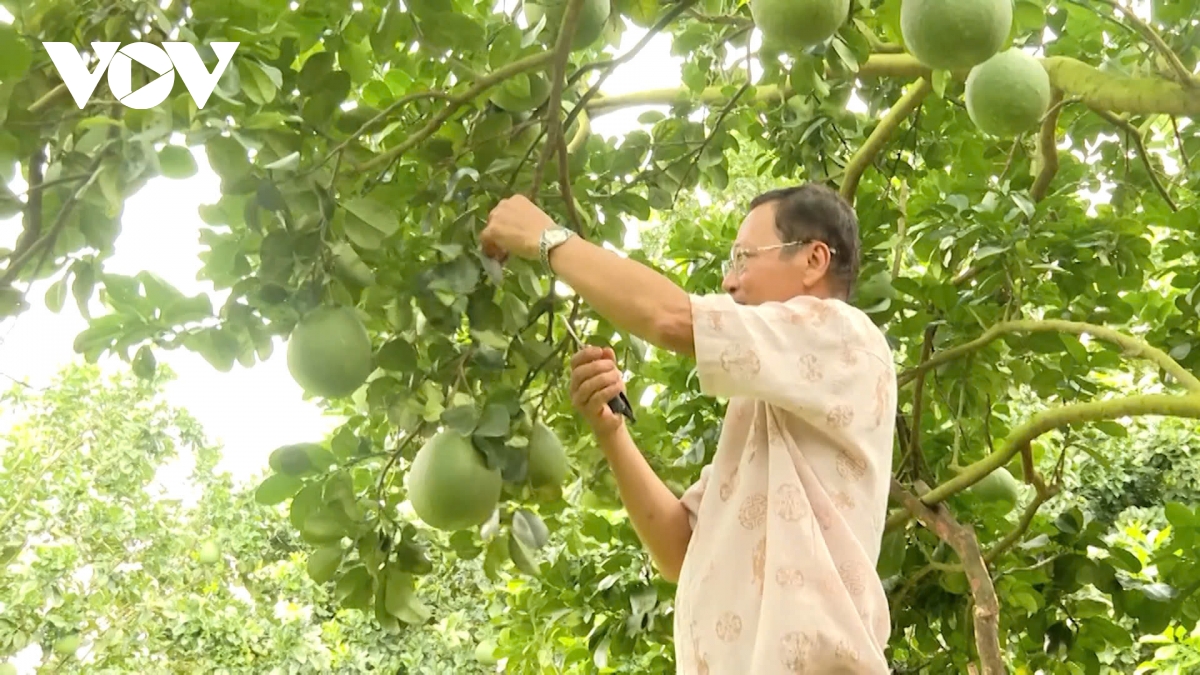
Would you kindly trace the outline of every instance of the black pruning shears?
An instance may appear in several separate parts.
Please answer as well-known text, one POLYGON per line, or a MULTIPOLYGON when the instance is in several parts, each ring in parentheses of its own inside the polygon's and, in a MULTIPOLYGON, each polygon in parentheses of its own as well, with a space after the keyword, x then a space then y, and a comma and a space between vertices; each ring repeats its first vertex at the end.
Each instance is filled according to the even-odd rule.
MULTIPOLYGON (((632 422, 636 421, 631 405, 624 391, 622 391, 615 397, 610 400, 607 405, 614 413, 625 416, 632 422)), ((568 333, 573 340, 578 349, 583 349, 584 345, 571 326, 570 321, 564 318, 563 322, 566 327, 568 333)))

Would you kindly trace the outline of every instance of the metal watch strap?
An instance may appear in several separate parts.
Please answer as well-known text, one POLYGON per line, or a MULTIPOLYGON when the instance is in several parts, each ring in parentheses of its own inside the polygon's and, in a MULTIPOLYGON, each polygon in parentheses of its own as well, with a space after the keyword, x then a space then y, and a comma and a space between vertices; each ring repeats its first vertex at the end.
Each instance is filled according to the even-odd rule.
POLYGON ((544 230, 541 236, 539 246, 540 258, 543 265, 548 271, 552 271, 549 260, 549 254, 553 247, 560 245, 569 239, 574 232, 565 228, 557 227, 544 230), (551 246, 549 241, 551 232, 560 232, 563 236, 551 246))

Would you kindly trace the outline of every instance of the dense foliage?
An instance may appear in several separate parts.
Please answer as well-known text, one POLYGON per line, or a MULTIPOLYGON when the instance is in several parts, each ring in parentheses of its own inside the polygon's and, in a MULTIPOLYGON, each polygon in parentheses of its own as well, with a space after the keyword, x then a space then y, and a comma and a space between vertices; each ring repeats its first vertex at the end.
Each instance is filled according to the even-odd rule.
POLYGON ((327 402, 350 420, 325 442, 329 462, 300 479, 274 474, 257 494, 264 504, 286 504, 289 521, 344 607, 361 608, 382 630, 396 634, 439 617, 419 593, 428 574, 474 559, 488 575, 523 573, 498 616, 500 648, 513 672, 587 671, 602 663, 615 672, 670 671, 668 588, 656 579, 622 519, 608 512, 614 489, 564 396, 565 317, 594 341, 616 344, 640 413, 634 436, 663 476, 682 489, 714 451, 720 406, 697 395, 689 364, 616 332, 523 262, 498 269, 480 254, 476 238, 498 198, 521 191, 590 239, 624 249, 627 232, 649 223, 642 247, 628 250, 693 291, 718 291, 719 268, 748 197, 763 186, 827 180, 855 201, 863 227, 864 273, 855 301, 886 330, 902 372, 893 514, 881 564, 895 607, 889 655, 898 671, 963 672, 971 660, 996 673, 994 649, 1015 669, 1088 673, 1119 671, 1146 657, 1129 630, 1185 643, 1200 613, 1194 488, 1150 489, 1171 455, 1135 446, 1126 425, 1134 417, 1200 418, 1197 180, 1195 2, 1153 0, 1148 23, 1119 2, 1017 0, 1009 42, 1038 52, 1055 96, 1042 122, 1011 139, 981 133, 966 110, 964 72, 929 71, 902 47, 900 0, 857 0, 835 39, 803 53, 753 52, 749 5, 720 0, 670 4, 617 0, 599 41, 559 57, 548 23, 518 24, 492 4, 331 0, 158 3, 0 0, 16 21, 0 28, 0 173, 29 187, 0 195, 0 217, 20 218, 21 234, 0 271, 0 315, 19 316, 31 291, 56 308, 72 298, 91 321, 74 345, 88 360, 115 353, 151 377, 157 349, 195 349, 220 370, 252 366, 317 305, 354 306, 371 335, 376 371, 356 394, 327 402), (240 41, 242 45, 212 99, 200 110, 179 81, 167 105, 128 110, 100 89, 83 111, 68 96, 40 41, 240 41), (203 209, 204 277, 231 293, 223 305, 183 296, 152 275, 120 276, 103 269, 119 240, 122 203, 153 175, 185 179, 197 170, 187 147, 202 150, 221 179, 223 197, 203 209), (422 441, 440 424, 465 431, 508 480, 496 523, 447 536, 408 519, 403 476, 422 441), (631 30, 666 35, 682 60, 682 88, 604 97, 588 91, 645 43, 618 50, 631 30), (525 434, 532 417, 549 421, 569 447, 576 479, 560 496, 535 493, 525 483, 525 434), (1141 559, 1108 536, 1123 502, 1163 510, 1165 522, 1141 559), (590 133, 590 121, 612 111, 647 105, 636 130, 611 138, 590 133), (1016 505, 986 499, 979 481, 1003 466, 1025 482, 1016 505), (1104 459, 1111 482, 1064 482, 1068 461, 1086 477, 1104 459), (533 516, 551 526, 548 543, 520 536, 533 516), (107 311, 89 315, 92 297, 107 311))
POLYGON ((70 366, 44 392, 13 385, 0 399, 11 427, 0 439, 0 510, 6 523, 0 541, 3 580, 0 584, 0 664, 38 665, 38 672, 374 672, 408 667, 413 672, 487 672, 474 656, 474 645, 495 635, 477 599, 460 592, 472 583, 487 583, 479 569, 449 570, 440 581, 447 590, 428 594, 439 609, 438 630, 390 637, 361 612, 337 609, 335 589, 309 578, 305 546, 277 509, 256 503, 252 486, 240 486, 215 469, 221 455, 188 412, 169 407, 160 393, 165 371, 152 381, 138 380, 131 374, 103 377, 96 366, 70 366))

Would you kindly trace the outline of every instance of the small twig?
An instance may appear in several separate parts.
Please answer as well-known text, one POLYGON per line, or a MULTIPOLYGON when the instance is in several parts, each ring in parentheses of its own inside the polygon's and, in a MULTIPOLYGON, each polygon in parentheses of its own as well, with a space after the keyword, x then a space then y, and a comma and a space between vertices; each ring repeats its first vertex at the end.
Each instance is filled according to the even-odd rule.
MULTIPOLYGON (((914 479, 919 480, 925 479, 924 470, 924 459, 920 444, 921 421, 924 395, 925 373, 918 377, 914 391, 913 410, 912 417, 913 421, 909 446, 914 479)), ((925 329, 921 358, 921 364, 927 361, 932 357, 933 347, 933 341, 937 331, 937 324, 931 324, 925 329)))
POLYGON ((1186 87, 1195 87, 1197 83, 1192 74, 1182 63, 1180 59, 1155 30, 1139 18, 1129 9, 1117 0, 1103 0, 1108 4, 1123 14, 1126 18, 1144 37, 1148 39, 1165 60, 1169 63, 1175 73, 1180 84, 1186 87))
POLYGON ((1190 171, 1190 160, 1185 147, 1184 141, 1180 133, 1176 116, 1172 115, 1170 117, 1175 137, 1178 145, 1178 149, 1185 169, 1190 171))
POLYGON ((522 73, 544 67, 554 58, 554 53, 547 51, 526 57, 500 68, 482 77, 464 92, 450 98, 447 105, 424 126, 404 141, 364 163, 353 168, 358 172, 368 172, 380 167, 385 166, 425 140, 439 129, 460 107, 501 82, 522 73))
POLYGON ((1108 111, 1092 107, 1090 109, 1105 120, 1127 132, 1132 138, 1137 147, 1140 156, 1144 164, 1150 179, 1155 188, 1173 212, 1177 212, 1178 208, 1159 178, 1141 137, 1136 128, 1127 121, 1108 111))
POLYGON ((984 556, 984 561, 990 564, 1010 549, 1022 539, 1028 530, 1041 506, 1060 491, 1060 487, 1056 485, 1048 486, 1041 485, 1035 498, 1024 511, 1017 527, 1004 538, 989 549, 984 556))
POLYGON ((338 155, 352 143, 366 133, 376 124, 391 115, 402 106, 415 100, 426 98, 438 98, 449 101, 450 96, 444 92, 438 91, 423 91, 404 96, 394 102, 362 125, 347 138, 331 150, 321 159, 308 169, 297 177, 303 177, 323 166, 332 158, 338 155))
POLYGON ((709 144, 719 131, 725 119, 730 113, 738 101, 751 85, 748 81, 740 87, 721 110, 710 133, 706 135, 699 148, 695 151, 690 164, 683 174, 674 196, 676 201, 684 186, 684 180, 698 164, 704 151, 709 144))
POLYGON ((584 0, 567 0, 557 39, 553 51, 551 90, 546 105, 547 137, 539 160, 535 168, 528 195, 531 201, 536 202, 545 168, 551 157, 557 150, 561 128, 562 119, 561 112, 565 73, 584 0))
MULTIPOLYGON (((677 18, 695 4, 699 0, 685 0, 678 4, 657 21, 635 45, 625 53, 614 59, 594 62, 582 65, 568 78, 568 85, 574 84, 582 75, 591 70, 600 69, 605 69, 610 72, 618 66, 628 61, 638 54, 643 48, 677 18)), ((582 108, 585 104, 586 99, 581 101, 578 107, 582 108)), ((608 76, 604 75, 602 79, 608 76)), ((570 122, 565 125, 569 126, 570 122)))
POLYGON ((900 98, 847 163, 841 193, 846 200, 852 201, 862 176, 889 139, 902 122, 919 107, 925 98, 932 90, 930 80, 923 76, 900 98))
POLYGON ((565 203, 567 215, 576 233, 582 235, 584 231, 583 223, 575 207, 571 184, 568 149, 564 137, 559 133, 557 142, 559 171, 559 180, 561 196, 565 203))
POLYGON ((384 483, 389 474, 391 469, 401 456, 408 445, 415 439, 421 436, 428 423, 422 422, 414 431, 407 436, 395 450, 381 471, 377 485, 376 494, 377 499, 382 500, 383 496, 384 483))

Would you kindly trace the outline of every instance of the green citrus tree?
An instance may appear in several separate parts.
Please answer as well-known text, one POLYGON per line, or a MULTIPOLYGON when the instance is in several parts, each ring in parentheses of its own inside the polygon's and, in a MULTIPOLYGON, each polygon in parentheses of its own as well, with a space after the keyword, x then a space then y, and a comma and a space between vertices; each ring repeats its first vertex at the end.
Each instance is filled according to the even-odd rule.
MULTIPOLYGON (((368 615, 337 607, 338 588, 321 580, 296 532, 275 508, 256 503, 253 486, 241 486, 216 468, 222 454, 190 415, 163 402, 160 387, 170 375, 162 369, 153 380, 139 380, 127 372, 105 378, 94 365, 68 366, 45 391, 13 386, 0 397, 11 426, 0 438, 0 510, 5 526, 0 537, 0 604, 0 673, 24 663, 38 672, 238 672, 246 670, 282 672, 374 672, 407 667, 415 672, 488 672, 474 657, 474 644, 496 634, 486 624, 487 615, 471 595, 430 594, 441 630, 410 633, 398 639, 383 632, 368 615)), ((448 590, 486 581, 478 564, 461 569, 446 568, 441 583, 448 590)))
MULTIPOLYGON (((892 512, 880 568, 894 594, 892 659, 899 669, 1025 668, 1100 673, 1102 655, 1129 651, 1128 619, 1151 633, 1196 622, 1193 511, 1175 507, 1154 583, 1129 581, 1131 563, 1101 536, 1105 527, 1071 511, 1047 522, 1039 510, 1064 492, 1060 458, 1077 452, 1063 435, 1086 429, 1120 435, 1124 419, 1200 416, 1198 242, 1193 159, 1199 146, 1194 2, 1154 0, 1148 19, 1117 0, 1086 4, 1063 0, 808 0, 800 2, 569 0, 556 4, 358 0, 98 2, 0 0, 16 20, 0 30, 0 148, 6 180, 20 174, 25 188, 0 195, 1 215, 20 219, 21 231, 0 270, 0 310, 17 317, 36 291, 51 307, 98 298, 105 306, 74 344, 89 360, 114 353, 149 375, 159 349, 190 348, 224 371, 269 357, 274 336, 291 336, 287 358, 295 379, 349 421, 328 439, 278 451, 258 499, 288 506, 290 520, 350 607, 367 609, 386 631, 432 620, 418 587, 432 568, 482 556, 485 568, 537 573, 548 566, 556 513, 613 502, 613 489, 563 395, 568 320, 588 339, 616 345, 640 413, 636 434, 662 475, 682 488, 711 456, 720 410, 695 394, 689 365, 618 332, 527 263, 498 267, 481 254, 477 236, 496 200, 519 191, 589 240, 625 249, 628 234, 646 223, 644 245, 626 250, 694 291, 718 291, 719 267, 746 200, 759 183, 829 182, 855 203, 863 226, 863 271, 855 301, 889 334, 901 374, 892 512), (189 148, 202 150, 221 179, 221 200, 202 209, 203 276, 230 295, 223 304, 181 294, 154 276, 107 273, 124 200, 156 175, 185 179, 197 170, 189 148), (180 80, 162 106, 129 108, 102 86, 81 109, 40 44, 176 40, 198 44, 210 71, 219 64, 211 43, 240 42, 211 98, 200 107, 180 80), (680 87, 604 96, 604 79, 637 57, 654 36, 665 36, 682 63, 680 87), (600 117, 644 105, 637 128, 614 138, 592 132, 600 117), (439 432, 438 448, 468 439, 475 451, 423 470, 420 451, 439 432), (423 489, 408 479, 418 475, 444 486, 436 501, 407 499, 423 489), (487 519, 458 500, 496 494, 498 507, 487 519), (1099 593, 1103 609, 1075 612, 1065 599, 1099 593), (553 429, 571 470, 555 472, 559 443, 535 429, 553 429)), ((578 633, 605 639, 610 612, 582 617, 578 633)), ((620 613, 648 618, 644 603, 620 613)), ((599 523, 571 516, 560 527, 599 523)), ((134 69, 134 87, 153 76, 134 69)))

